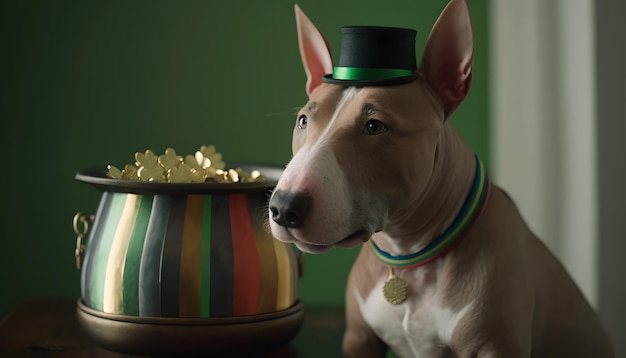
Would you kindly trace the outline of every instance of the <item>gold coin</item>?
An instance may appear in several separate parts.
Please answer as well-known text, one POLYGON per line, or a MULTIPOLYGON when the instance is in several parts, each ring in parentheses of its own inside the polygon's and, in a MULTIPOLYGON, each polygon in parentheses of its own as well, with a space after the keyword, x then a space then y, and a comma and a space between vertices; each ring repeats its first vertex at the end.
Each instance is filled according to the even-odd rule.
POLYGON ((140 180, 140 179, 137 173, 137 169, 135 166, 128 164, 127 163, 122 171, 122 179, 133 180, 140 180))
POLYGON ((108 171, 106 173, 107 177, 114 179, 122 179, 122 171, 120 171, 120 169, 112 165, 108 165, 107 167, 108 171))
POLYGON ((146 150, 145 153, 136 152, 135 154, 136 166, 138 167, 153 168, 158 166, 158 157, 150 150, 146 150))
POLYGON ((183 162, 183 158, 180 156, 178 156, 173 148, 166 148, 165 153, 159 156, 157 161, 159 165, 165 168, 166 170, 175 169, 183 162))

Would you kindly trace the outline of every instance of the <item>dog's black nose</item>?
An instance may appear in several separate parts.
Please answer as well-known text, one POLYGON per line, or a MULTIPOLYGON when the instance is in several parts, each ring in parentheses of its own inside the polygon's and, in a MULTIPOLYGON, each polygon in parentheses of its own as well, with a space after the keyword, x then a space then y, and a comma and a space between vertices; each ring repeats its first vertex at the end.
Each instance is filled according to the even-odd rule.
POLYGON ((290 228, 296 228, 302 225, 308 213, 311 203, 311 197, 303 193, 295 193, 278 190, 273 193, 273 194, 270 200, 269 208, 271 212, 272 219, 279 225, 290 228))

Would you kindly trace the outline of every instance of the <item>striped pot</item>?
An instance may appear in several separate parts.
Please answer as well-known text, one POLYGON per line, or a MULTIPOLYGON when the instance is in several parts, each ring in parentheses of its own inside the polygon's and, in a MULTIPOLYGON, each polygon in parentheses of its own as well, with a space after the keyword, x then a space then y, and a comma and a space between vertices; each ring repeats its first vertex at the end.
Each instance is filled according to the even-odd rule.
POLYGON ((298 265, 293 248, 273 239, 266 225, 266 209, 268 193, 275 184, 281 172, 278 168, 257 166, 269 180, 264 183, 216 184, 176 184, 126 181, 106 178, 100 169, 83 170, 75 176, 78 180, 92 184, 103 192, 92 226, 87 234, 86 247, 82 260, 81 283, 82 304, 93 310, 109 314, 142 317, 202 318, 242 317, 286 310, 297 302, 298 265))

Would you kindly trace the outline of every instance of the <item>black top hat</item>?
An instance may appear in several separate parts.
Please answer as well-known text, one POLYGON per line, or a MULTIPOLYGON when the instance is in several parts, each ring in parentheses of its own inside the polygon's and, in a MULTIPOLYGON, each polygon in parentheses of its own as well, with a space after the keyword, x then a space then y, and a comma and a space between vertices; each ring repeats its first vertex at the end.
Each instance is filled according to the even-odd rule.
POLYGON ((374 86, 393 85, 411 82, 417 78, 416 71, 415 43, 416 31, 411 29, 384 27, 359 26, 342 27, 342 41, 339 65, 334 67, 332 75, 327 75, 322 78, 324 82, 348 86, 374 86))

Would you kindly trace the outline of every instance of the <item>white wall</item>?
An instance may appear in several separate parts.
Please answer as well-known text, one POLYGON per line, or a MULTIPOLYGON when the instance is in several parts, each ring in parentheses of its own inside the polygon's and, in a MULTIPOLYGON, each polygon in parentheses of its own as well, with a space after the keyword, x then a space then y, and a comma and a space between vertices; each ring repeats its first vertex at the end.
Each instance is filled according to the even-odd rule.
POLYGON ((561 260, 591 302, 597 305, 597 225, 596 154, 594 26, 593 3, 585 0, 542 0, 508 1, 492 2, 492 122, 492 153, 494 164, 494 179, 514 198, 530 227, 551 249, 561 260))
POLYGON ((623 257, 626 253, 626 117, 623 113, 626 99, 626 2, 614 0, 493 0, 491 4, 492 152, 495 180, 513 196, 532 230, 539 235, 561 260, 587 297, 598 310, 615 346, 617 357, 626 357, 626 261, 623 257))

